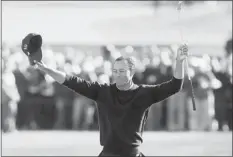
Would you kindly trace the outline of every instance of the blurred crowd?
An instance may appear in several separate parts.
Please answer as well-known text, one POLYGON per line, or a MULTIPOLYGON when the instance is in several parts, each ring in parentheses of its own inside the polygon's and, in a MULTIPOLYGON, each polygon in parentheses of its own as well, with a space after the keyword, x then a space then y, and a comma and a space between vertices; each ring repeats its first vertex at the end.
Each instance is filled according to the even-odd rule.
MULTIPOLYGON (((3 44, 2 51, 2 99, 1 103, 2 107, 2 131, 7 132, 15 130, 39 130, 43 129, 70 130, 98 130, 98 120, 96 104, 95 102, 70 90, 54 81, 51 77, 36 69, 30 66, 26 56, 21 51, 20 47, 9 47, 3 44)), ((191 56, 189 59, 189 68, 187 70, 190 74, 192 78, 197 111, 193 111, 191 98, 190 85, 186 76, 182 91, 167 99, 151 106, 146 126, 146 130, 167 130, 172 131, 193 130, 206 131, 217 130, 222 131, 227 129, 232 131, 232 46, 227 45, 226 52, 223 56, 213 56, 206 54, 202 56, 191 56)), ((109 45, 107 46, 99 47, 98 50, 81 50, 77 47, 68 47, 61 49, 51 46, 43 46, 43 62, 50 67, 58 69, 67 73, 79 76, 89 81, 97 81, 101 83, 111 83, 112 67, 113 60, 121 55, 126 56, 134 56, 137 60, 137 69, 134 78, 134 82, 138 84, 156 84, 170 80, 173 74, 176 47, 168 45, 167 47, 149 46, 119 46, 109 45)), ((232 41, 227 44, 233 44, 232 41)))

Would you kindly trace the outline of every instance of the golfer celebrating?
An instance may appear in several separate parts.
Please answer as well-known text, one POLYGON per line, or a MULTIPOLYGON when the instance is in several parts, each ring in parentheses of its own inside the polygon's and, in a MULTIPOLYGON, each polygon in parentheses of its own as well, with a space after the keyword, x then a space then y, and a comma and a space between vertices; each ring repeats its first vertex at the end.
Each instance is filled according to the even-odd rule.
POLYGON ((147 118, 149 107, 153 104, 163 100, 175 94, 181 90, 184 76, 184 61, 188 54, 188 49, 186 45, 182 45, 177 49, 176 65, 173 76, 170 81, 155 85, 138 85, 132 82, 135 71, 135 63, 133 59, 129 57, 129 58, 120 57, 114 61, 112 71, 114 83, 112 84, 101 84, 97 82, 89 82, 76 76, 70 76, 65 73, 48 67, 41 61, 34 60, 29 56, 30 62, 34 62, 37 68, 54 78, 57 82, 82 95, 95 101, 98 105, 98 111, 100 134, 100 142, 103 147, 103 149, 99 156, 144 156, 140 151, 139 147, 143 141, 142 135, 147 118))

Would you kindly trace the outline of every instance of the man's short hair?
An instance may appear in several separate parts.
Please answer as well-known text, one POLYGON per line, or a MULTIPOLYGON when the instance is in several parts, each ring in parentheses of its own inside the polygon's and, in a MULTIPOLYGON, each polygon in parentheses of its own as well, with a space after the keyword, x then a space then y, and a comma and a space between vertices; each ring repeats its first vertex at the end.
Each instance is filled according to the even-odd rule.
POLYGON ((120 61, 124 60, 127 61, 130 71, 136 70, 135 69, 136 64, 135 66, 136 62, 136 60, 132 57, 126 57, 120 56, 122 57, 118 57, 115 61, 116 63, 116 61, 120 61))

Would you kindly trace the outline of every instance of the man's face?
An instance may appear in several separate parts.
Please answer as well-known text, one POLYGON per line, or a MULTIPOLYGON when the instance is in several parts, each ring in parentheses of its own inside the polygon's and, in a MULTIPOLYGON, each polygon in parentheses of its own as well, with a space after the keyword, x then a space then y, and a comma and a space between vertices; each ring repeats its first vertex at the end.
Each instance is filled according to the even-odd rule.
POLYGON ((119 61, 116 61, 113 66, 113 72, 112 70, 113 77, 113 81, 118 85, 123 85, 127 83, 128 81, 132 79, 128 64, 127 65, 127 61, 123 60, 119 61))

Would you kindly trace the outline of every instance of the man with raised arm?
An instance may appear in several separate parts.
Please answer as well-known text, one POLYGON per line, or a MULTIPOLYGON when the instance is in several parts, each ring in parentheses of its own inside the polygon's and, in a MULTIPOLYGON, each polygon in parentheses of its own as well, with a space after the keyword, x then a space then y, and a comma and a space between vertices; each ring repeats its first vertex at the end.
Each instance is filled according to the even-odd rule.
POLYGON ((110 84, 101 84, 97 82, 90 82, 76 76, 69 75, 61 71, 47 67, 43 62, 34 60, 29 56, 30 62, 34 62, 36 67, 49 75, 59 83, 79 94, 80 94, 97 102, 100 131, 100 143, 103 147, 103 149, 99 156, 144 156, 140 150, 140 146, 143 141, 142 135, 147 118, 149 107, 155 103, 164 100, 180 91, 182 87, 184 76, 184 61, 188 55, 188 49, 186 45, 182 45, 177 49, 176 65, 173 76, 170 80, 161 84, 149 85, 137 85, 132 80, 135 70, 135 62, 131 57, 126 58, 122 57, 117 58, 113 64, 112 72, 114 83, 110 84))

